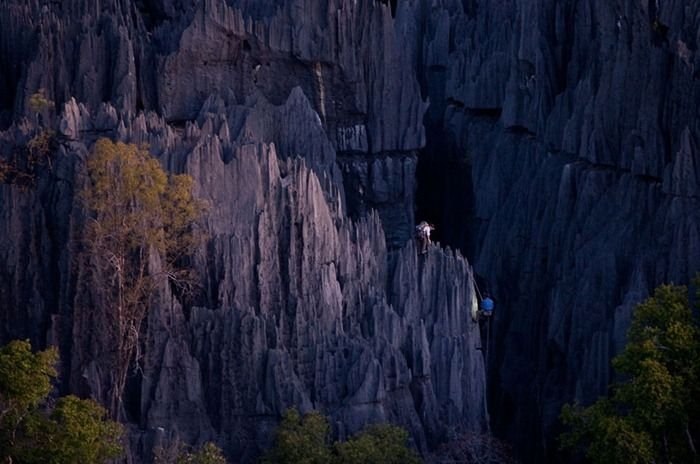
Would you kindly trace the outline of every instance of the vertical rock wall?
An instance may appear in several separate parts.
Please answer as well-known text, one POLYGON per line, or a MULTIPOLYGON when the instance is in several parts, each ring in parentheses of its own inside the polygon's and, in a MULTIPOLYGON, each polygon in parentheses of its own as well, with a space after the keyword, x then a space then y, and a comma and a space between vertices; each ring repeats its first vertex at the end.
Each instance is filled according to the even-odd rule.
POLYGON ((412 242, 416 154, 424 142, 423 115, 428 104, 421 97, 416 70, 420 47, 418 3, 405 2, 393 15, 388 5, 371 2, 137 2, 109 1, 96 5, 77 0, 63 3, 10 1, 0 11, 1 44, 27 36, 24 53, 16 56, 4 48, 2 60, 14 62, 21 73, 0 70, 7 87, 4 110, 12 123, 2 135, 5 160, 22 147, 34 128, 26 101, 40 87, 55 104, 48 122, 58 131, 51 169, 43 169, 32 188, 0 184, 0 216, 7 239, 0 242, 0 340, 29 336, 37 346, 55 342, 62 350, 61 389, 104 400, 115 379, 103 361, 111 349, 103 322, 110 305, 100 294, 89 260, 81 259, 82 212, 78 192, 85 183, 85 162, 96 139, 103 136, 147 146, 168 170, 193 175, 197 196, 211 204, 202 223, 208 239, 193 259, 202 290, 193 303, 179 301, 165 282, 160 286, 142 332, 141 372, 129 378, 124 406, 130 426, 132 460, 148 461, 152 446, 178 437, 191 444, 215 439, 234 462, 250 462, 270 441, 272 432, 285 408, 319 409, 330 417, 335 435, 346 436, 373 422, 393 422, 409 429, 415 446, 424 452, 456 430, 484 430, 488 427, 484 366, 478 327, 469 316, 476 302, 470 265, 457 253, 435 247, 419 258, 412 242))
POLYGON ((184 307, 163 288, 161 302, 148 318, 148 377, 134 386, 134 422, 144 431, 166 422, 190 441, 216 436, 234 456, 248 456, 267 438, 277 413, 290 404, 327 408, 340 435, 356 428, 367 418, 385 417, 409 426, 419 447, 441 435, 447 426, 478 427, 485 422, 479 354, 473 350, 476 333, 461 311, 473 303, 465 260, 434 250, 422 261, 406 243, 413 230, 416 171, 434 189, 418 199, 450 245, 467 251, 498 302, 490 387, 496 430, 533 462, 552 460, 557 413, 563 401, 594 399, 612 379, 608 360, 622 346, 633 306, 661 282, 685 283, 698 269, 698 85, 700 7, 690 0, 540 1, 406 0, 394 9, 384 2, 215 0, 69 1, 10 0, 0 5, 0 102, 3 157, 29 136, 27 98, 41 87, 55 102, 61 136, 54 167, 31 192, 1 185, 0 228, 10 240, 0 241, 0 336, 58 340, 65 356, 66 389, 96 394, 107 375, 89 358, 101 341, 90 334, 89 289, 74 258, 81 215, 73 197, 90 143, 101 135, 147 144, 170 170, 194 175, 199 194, 216 205, 206 220, 211 239, 196 261, 207 295, 193 307, 184 307))
MULTIPOLYGON (((636 1, 530 2, 435 2, 426 30, 426 67, 423 71, 435 95, 444 92, 444 110, 432 116, 452 152, 424 154, 435 163, 451 156, 469 161, 474 205, 469 237, 456 242, 472 253, 476 271, 486 280, 499 301, 496 338, 497 363, 493 371, 491 405, 497 431, 511 439, 532 462, 555 460, 558 412, 564 401, 592 402, 612 381, 609 360, 623 345, 633 306, 662 282, 686 283, 700 268, 697 150, 699 131, 698 30, 700 10, 695 2, 665 0, 657 2, 636 1)), ((447 201, 448 212, 457 209, 447 201)))

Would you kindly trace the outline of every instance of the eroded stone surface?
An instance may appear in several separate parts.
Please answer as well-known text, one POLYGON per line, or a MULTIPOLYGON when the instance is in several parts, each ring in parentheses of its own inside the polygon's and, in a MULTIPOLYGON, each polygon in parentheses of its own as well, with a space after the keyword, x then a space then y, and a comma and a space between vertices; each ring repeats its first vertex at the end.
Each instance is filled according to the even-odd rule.
POLYGON ((393 17, 390 5, 371 1, 158 0, 150 2, 9 0, 0 6, 0 123, 5 127, 0 152, 4 157, 31 132, 28 98, 41 87, 56 104, 49 116, 61 136, 51 172, 42 175, 35 191, 0 185, 0 231, 9 239, 0 241, 0 336, 60 340, 67 389, 101 396, 108 377, 91 358, 104 347, 91 334, 90 289, 73 257, 81 219, 75 197, 90 144, 100 135, 146 144, 171 171, 192 173, 200 195, 215 204, 205 226, 212 238, 196 261, 207 293, 201 305, 183 309, 165 289, 148 325, 148 377, 140 387, 138 427, 151 431, 144 443, 166 439, 174 429, 189 440, 218 439, 234 456, 250 456, 267 438, 282 407, 325 408, 341 436, 371 419, 387 418, 409 426, 418 445, 435 440, 447 425, 478 427, 486 420, 479 353, 472 348, 475 335, 458 310, 472 302, 465 261, 434 249, 421 263, 407 241, 413 233, 416 159, 440 166, 438 184, 465 183, 469 196, 441 195, 444 236, 472 254, 475 267, 497 299, 490 383, 497 430, 537 463, 552 457, 557 412, 564 401, 594 399, 612 379, 608 359, 622 346, 633 306, 661 282, 685 283, 698 269, 698 99, 700 6, 689 0, 639 1, 401 0, 393 17), (650 26, 657 18, 670 29, 664 38, 650 26))

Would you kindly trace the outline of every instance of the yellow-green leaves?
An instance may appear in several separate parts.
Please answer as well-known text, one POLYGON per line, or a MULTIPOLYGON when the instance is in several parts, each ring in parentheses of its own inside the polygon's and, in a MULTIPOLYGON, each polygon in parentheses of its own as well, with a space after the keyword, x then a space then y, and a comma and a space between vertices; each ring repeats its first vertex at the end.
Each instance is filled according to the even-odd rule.
POLYGON ((416 452, 407 447, 408 433, 404 430, 398 427, 386 424, 379 424, 371 426, 342 443, 338 442, 335 446, 338 464, 418 464, 422 462, 416 452))
POLYGON ((115 373, 116 383, 109 388, 111 398, 109 408, 113 415, 119 413, 121 396, 128 368, 138 348, 141 324, 149 307, 154 290, 159 281, 169 281, 182 291, 191 287, 191 276, 181 263, 183 258, 191 254, 199 243, 199 236, 195 230, 195 224, 203 209, 203 204, 192 196, 192 178, 186 175, 167 175, 158 162, 145 148, 100 138, 96 143, 87 163, 88 182, 81 194, 87 211, 85 238, 87 254, 94 272, 94 289, 109 308, 103 308, 104 337, 108 337, 114 348, 111 359, 103 359, 115 373))
POLYGON ((40 113, 48 109, 53 105, 53 101, 52 101, 45 96, 45 89, 39 89, 38 91, 31 95, 28 102, 30 110, 36 113, 40 113))
POLYGON ((15 340, 0 349, 0 415, 4 417, 23 414, 30 409, 38 406, 48 394, 51 388, 51 380, 57 376, 54 366, 57 360, 57 351, 52 348, 36 354, 32 353, 30 342, 15 340))
POLYGON ((226 464, 226 460, 221 450, 214 443, 208 442, 199 451, 192 453, 185 453, 178 459, 177 464, 226 464))
POLYGON ((289 409, 284 413, 282 422, 277 430, 276 445, 268 454, 263 462, 271 464, 327 464, 331 462, 331 453, 327 443, 330 430, 327 420, 324 416, 316 412, 307 413, 303 418, 296 409, 289 409))
POLYGON ((160 245, 163 225, 163 211, 159 203, 165 193, 167 185, 167 177, 157 161, 146 151, 134 145, 130 145, 119 142, 114 143, 106 139, 99 139, 95 145, 92 156, 88 160, 88 171, 91 183, 82 195, 93 217, 92 227, 100 228, 92 232, 97 236, 101 235, 116 246, 123 247, 134 247, 160 245))
POLYGON ((330 429, 327 419, 318 412, 310 412, 302 417, 296 409, 289 409, 283 415, 282 422, 277 430, 275 446, 265 456, 262 463, 277 464, 418 464, 422 462, 417 453, 406 446, 408 435, 406 431, 398 427, 386 424, 371 425, 345 442, 337 442, 330 447, 328 440, 330 429))
POLYGON ((192 196, 192 178, 187 175, 166 175, 157 160, 144 149, 131 144, 101 139, 96 142, 92 155, 88 161, 89 186, 83 191, 83 198, 92 218, 92 236, 103 238, 118 247, 133 248, 154 247, 162 254, 178 258, 190 252, 198 242, 192 228, 204 208, 203 204, 192 196))
POLYGON ((120 424, 107 420, 107 411, 100 405, 90 400, 83 400, 71 395, 59 399, 50 416, 50 426, 46 428, 46 434, 42 439, 45 450, 45 463, 50 464, 77 463, 102 463, 108 460, 119 456, 122 452, 121 438, 124 430, 120 424))
POLYGON ((52 388, 51 382, 56 376, 55 365, 58 361, 57 351, 52 348, 42 352, 32 353, 30 344, 25 341, 14 341, 0 349, 0 462, 13 462, 21 464, 49 464, 102 463, 121 454, 122 448, 120 441, 123 433, 121 425, 106 419, 106 410, 93 401, 70 396, 59 399, 51 411, 44 403, 52 388))

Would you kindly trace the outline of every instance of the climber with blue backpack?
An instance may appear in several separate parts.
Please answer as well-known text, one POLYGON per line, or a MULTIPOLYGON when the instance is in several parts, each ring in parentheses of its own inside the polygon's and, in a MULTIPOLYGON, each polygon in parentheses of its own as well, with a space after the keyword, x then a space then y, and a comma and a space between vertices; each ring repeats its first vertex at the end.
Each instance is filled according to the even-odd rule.
POLYGON ((492 316, 494 308, 494 302, 487 293, 485 296, 483 300, 481 301, 481 305, 480 312, 482 316, 488 317, 492 316))

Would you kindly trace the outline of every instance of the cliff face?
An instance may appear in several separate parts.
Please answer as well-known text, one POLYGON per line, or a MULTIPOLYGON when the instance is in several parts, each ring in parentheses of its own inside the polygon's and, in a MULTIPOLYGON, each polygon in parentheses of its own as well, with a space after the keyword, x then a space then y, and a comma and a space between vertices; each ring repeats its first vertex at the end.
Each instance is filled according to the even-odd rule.
MULTIPOLYGON (((609 359, 623 346, 633 306, 661 282, 687 283, 700 267, 698 196, 698 99, 700 95, 698 40, 700 8, 696 2, 665 0, 661 1, 581 2, 444 2, 432 12, 427 31, 426 79, 444 96, 443 107, 428 116, 434 132, 443 142, 428 147, 426 164, 439 163, 446 153, 468 159, 469 183, 471 211, 467 237, 453 239, 469 250, 477 272, 486 280, 500 303, 495 341, 497 358, 491 377, 491 407, 496 430, 515 441, 528 457, 540 463, 555 452, 556 417, 563 401, 590 402, 603 392, 612 379, 609 359), (535 429, 540 440, 525 438, 522 431, 535 429)), ((460 224, 449 201, 450 187, 444 187, 446 210, 434 212, 448 224, 460 224)))
POLYGON ((293 404, 329 412, 338 435, 353 431, 366 421, 386 419, 408 426, 418 446, 437 442, 449 427, 481 429, 487 419, 478 331, 466 315, 474 300, 466 260, 435 248, 419 260, 410 242, 417 200, 420 215, 436 222, 443 241, 467 254, 497 302, 490 362, 490 407, 496 430, 536 463, 552 458, 558 411, 563 401, 595 399, 612 379, 608 360, 622 346, 633 306, 661 282, 686 283, 700 264, 698 190, 700 6, 691 0, 539 1, 412 0, 393 2, 215 0, 71 1, 8 0, 0 8, 0 104, 4 157, 29 137, 28 97, 42 87, 57 106, 45 115, 61 132, 51 171, 43 172, 34 190, 0 185, 0 307, 0 340, 25 337, 62 346, 64 389, 101 397, 111 379, 98 362, 104 342, 95 332, 95 298, 78 259, 81 209, 73 194, 83 183, 85 157, 98 135, 147 144, 169 170, 193 175, 198 195, 214 205, 205 218, 208 241, 194 261, 205 292, 196 302, 179 302, 164 285, 148 318, 143 377, 132 380, 128 395, 137 453, 175 432, 190 441, 216 438, 234 458, 249 457, 266 441, 280 411, 293 404))
POLYGON ((418 4, 405 3, 393 15, 389 5, 371 2, 161 2, 73 1, 61 3, 12 1, 0 7, 0 82, 7 84, 3 96, 3 156, 8 160, 29 138, 38 118, 29 111, 28 98, 40 88, 56 105, 41 116, 58 131, 50 168, 41 169, 34 186, 0 185, 0 223, 5 237, 0 244, 0 342, 28 336, 38 347, 53 342, 62 349, 61 389, 105 400, 115 379, 104 361, 112 350, 103 321, 110 302, 103 301, 87 260, 81 259, 82 209, 77 193, 85 183, 85 163, 95 139, 104 136, 147 146, 168 170, 193 175, 196 195, 211 205, 201 224, 207 239, 193 260, 202 289, 194 300, 180 301, 165 282, 158 289, 142 332, 141 372, 128 379, 124 408, 131 427, 131 460, 148 460, 152 446, 178 437, 191 444, 215 439, 234 462, 249 462, 267 444, 282 411, 294 405, 303 411, 318 409, 328 415, 338 437, 353 433, 369 423, 389 421, 407 427, 420 450, 427 450, 455 430, 485 430, 487 423, 484 365, 478 326, 469 315, 476 302, 470 265, 459 254, 435 247, 419 258, 413 240, 416 154, 426 141, 422 121, 427 105, 420 93, 417 69, 421 42, 418 4))

